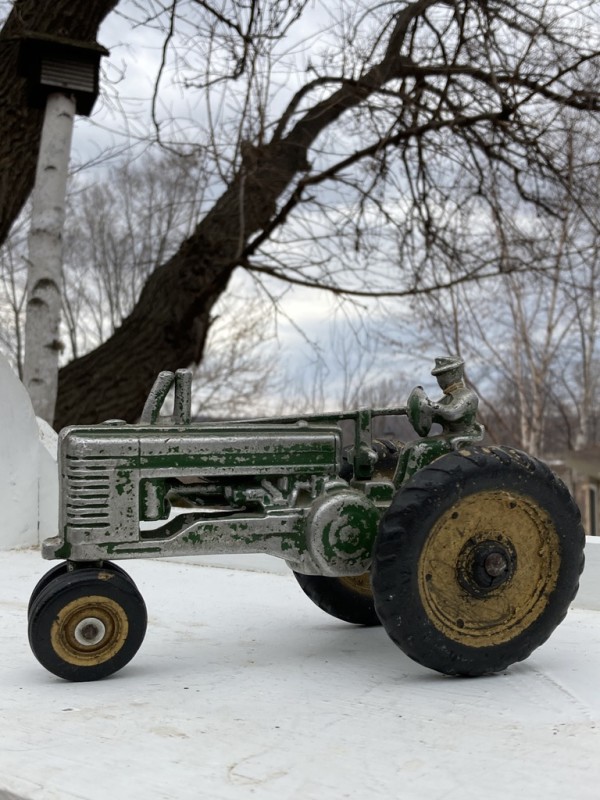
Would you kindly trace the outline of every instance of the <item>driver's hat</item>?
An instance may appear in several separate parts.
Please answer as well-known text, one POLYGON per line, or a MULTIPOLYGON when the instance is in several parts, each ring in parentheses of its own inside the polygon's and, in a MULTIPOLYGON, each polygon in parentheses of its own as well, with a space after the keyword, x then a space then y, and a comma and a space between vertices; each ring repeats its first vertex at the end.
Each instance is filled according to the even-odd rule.
POLYGON ((439 357, 435 359, 435 366, 431 373, 434 377, 444 373, 461 369, 464 365, 464 360, 459 357, 453 356, 446 356, 444 357, 439 357))

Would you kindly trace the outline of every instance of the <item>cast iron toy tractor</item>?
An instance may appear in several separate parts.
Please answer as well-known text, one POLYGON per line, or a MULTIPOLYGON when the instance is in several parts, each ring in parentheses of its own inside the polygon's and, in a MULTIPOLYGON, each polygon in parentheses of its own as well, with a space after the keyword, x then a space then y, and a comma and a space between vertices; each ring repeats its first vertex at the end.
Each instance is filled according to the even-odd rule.
POLYGON ((265 553, 285 559, 309 599, 335 617, 360 625, 382 625, 395 643, 413 659, 441 673, 475 675, 498 671, 528 656, 561 622, 575 593, 583 563, 584 536, 578 511, 566 488, 542 462, 514 449, 479 444, 484 432, 475 419, 477 399, 462 380, 462 361, 437 358, 436 374, 445 396, 433 404, 418 386, 410 395, 407 407, 245 421, 190 423, 191 374, 186 370, 159 374, 138 425, 112 420, 100 425, 66 427, 59 438, 61 508, 58 536, 42 543, 43 558, 62 560, 42 578, 32 593, 28 615, 30 644, 37 659, 52 673, 72 681, 93 680, 112 674, 129 662, 143 642, 147 623, 146 608, 136 584, 115 561, 123 559, 226 553, 265 553), (420 438, 398 449, 372 438, 372 420, 380 415, 407 415, 420 438), (343 447, 341 421, 354 423, 354 445, 343 447), (158 414, 174 384, 174 415, 166 419, 158 414), (433 422, 441 423, 441 434, 428 435, 433 422))

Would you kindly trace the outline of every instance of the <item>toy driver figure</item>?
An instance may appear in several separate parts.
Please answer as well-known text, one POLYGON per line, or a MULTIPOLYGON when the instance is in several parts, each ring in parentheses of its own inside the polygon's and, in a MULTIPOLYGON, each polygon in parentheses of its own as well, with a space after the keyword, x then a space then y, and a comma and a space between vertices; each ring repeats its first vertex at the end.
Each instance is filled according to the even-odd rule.
POLYGON ((432 402, 421 387, 415 387, 408 400, 409 418, 418 434, 426 437, 433 423, 441 424, 443 435, 453 434, 482 435, 483 429, 476 421, 479 398, 473 390, 467 387, 464 381, 464 361, 457 357, 440 357, 435 359, 435 366, 431 374, 435 376, 444 395, 438 402, 432 402))
POLYGON ((483 437, 485 428, 476 421, 478 397, 474 391, 467 387, 464 381, 464 361, 457 357, 440 357, 435 359, 435 366, 432 372, 445 395, 434 403, 426 394, 422 386, 415 387, 410 394, 407 403, 407 415, 411 424, 419 436, 423 438, 406 446, 398 462, 394 482, 400 474, 405 477, 412 475, 424 464, 423 459, 430 459, 429 450, 433 442, 437 441, 440 455, 462 447, 465 442, 479 442, 483 437), (442 425, 442 435, 428 436, 433 422, 442 425))
POLYGON ((465 385, 464 378, 464 361, 456 357, 443 357, 435 359, 435 366, 431 373, 436 378, 444 396, 436 403, 430 403, 433 413, 433 421, 442 425, 443 433, 463 432, 467 429, 471 429, 476 425, 475 421, 479 399, 476 393, 465 385))

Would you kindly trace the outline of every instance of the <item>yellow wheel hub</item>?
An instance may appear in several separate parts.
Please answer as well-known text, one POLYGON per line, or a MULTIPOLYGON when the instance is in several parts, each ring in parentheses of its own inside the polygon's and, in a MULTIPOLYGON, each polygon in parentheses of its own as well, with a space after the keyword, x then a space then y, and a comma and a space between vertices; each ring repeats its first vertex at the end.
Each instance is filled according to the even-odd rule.
POLYGON ((356 576, 348 576, 340 577, 339 579, 343 586, 344 586, 351 591, 366 596, 372 596, 371 581, 370 571, 356 576))
POLYGON ((106 662, 120 651, 127 638, 129 627, 127 616, 123 608, 116 601, 104 596, 93 595, 82 597, 72 601, 62 608, 52 625, 50 634, 52 646, 57 655, 64 661, 75 666, 91 666, 106 662))
POLYGON ((488 491, 474 494, 460 500, 442 516, 431 530, 421 554, 418 566, 418 584, 422 604, 429 620, 440 632, 457 643, 472 647, 490 647, 508 642, 523 632, 542 614, 557 583, 560 565, 560 545, 557 533, 549 516, 533 499, 507 491, 488 491))

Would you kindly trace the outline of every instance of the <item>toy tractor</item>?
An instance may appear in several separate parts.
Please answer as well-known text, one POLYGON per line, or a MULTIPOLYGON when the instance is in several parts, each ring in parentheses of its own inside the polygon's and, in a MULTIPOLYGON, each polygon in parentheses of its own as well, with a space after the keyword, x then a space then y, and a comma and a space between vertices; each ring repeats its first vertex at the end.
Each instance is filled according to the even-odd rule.
POLYGON ((99 425, 66 427, 59 438, 61 508, 59 535, 42 543, 43 558, 62 560, 43 577, 33 591, 28 612, 29 641, 36 657, 51 673, 72 681, 96 680, 116 672, 131 660, 143 641, 147 622, 146 607, 136 584, 116 562, 123 559, 233 553, 265 553, 285 559, 307 596, 331 616, 360 625, 382 625, 393 641, 414 660, 441 673, 472 676, 499 671, 524 658, 545 641, 565 615, 578 587, 585 539, 578 510, 566 488, 542 462, 511 448, 481 445, 483 430, 476 420, 477 396, 464 384, 462 360, 437 358, 435 373, 445 396, 433 403, 419 386, 409 396, 407 407, 241 421, 190 423, 191 374, 185 370, 159 373, 138 425, 114 419, 99 425), (396 449, 391 443, 372 439, 372 420, 381 415, 407 415, 420 438, 396 449), (171 418, 158 416, 172 385, 174 389, 174 412, 171 418), (343 447, 341 425, 345 419, 354 424, 353 445, 343 447), (429 435, 434 422, 441 426, 440 433, 429 435))

